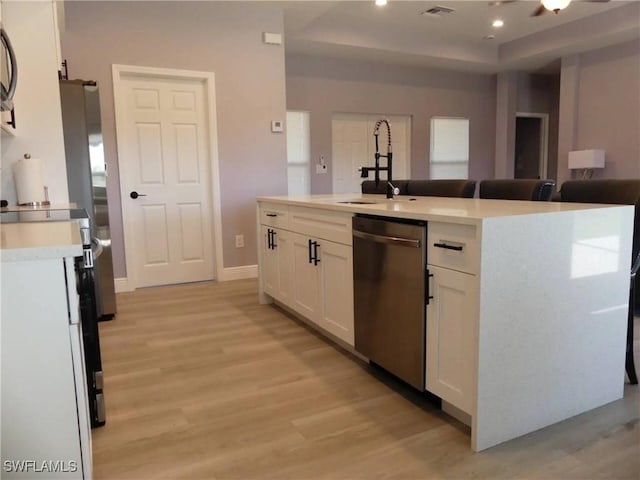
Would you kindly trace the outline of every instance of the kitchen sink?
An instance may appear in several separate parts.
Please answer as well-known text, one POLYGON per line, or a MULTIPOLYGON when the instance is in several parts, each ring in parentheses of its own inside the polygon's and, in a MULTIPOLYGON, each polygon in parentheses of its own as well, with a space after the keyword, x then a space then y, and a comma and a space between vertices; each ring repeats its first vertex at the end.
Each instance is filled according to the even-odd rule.
POLYGON ((345 204, 376 204, 377 202, 368 201, 356 200, 348 200, 344 201, 339 201, 336 203, 345 204))

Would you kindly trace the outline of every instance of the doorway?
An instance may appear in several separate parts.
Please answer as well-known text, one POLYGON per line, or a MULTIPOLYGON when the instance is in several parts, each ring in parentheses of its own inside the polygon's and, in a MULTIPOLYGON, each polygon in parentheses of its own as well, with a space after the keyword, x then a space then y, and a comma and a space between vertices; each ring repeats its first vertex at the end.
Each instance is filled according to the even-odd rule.
POLYGON ((220 277, 222 262, 220 230, 220 210, 213 74, 197 72, 113 65, 115 113, 127 273, 129 284, 132 288, 211 280, 220 277))
POLYGON ((548 114, 528 113, 522 113, 518 112, 516 116, 515 149, 514 156, 514 178, 519 179, 547 179, 548 140, 548 114))
MULTIPOLYGON (((376 122, 382 118, 387 118, 390 124, 392 133, 393 165, 393 179, 410 179, 411 117, 379 114, 349 114, 337 113, 332 116, 332 193, 361 193, 362 178, 359 169, 364 166, 370 167, 374 166, 375 142, 373 134, 376 122)), ((379 137, 379 149, 381 154, 386 154, 387 134, 383 128, 379 137)), ((386 166, 385 159, 381 159, 381 165, 386 166)), ((384 172, 382 178, 386 178, 384 172)))

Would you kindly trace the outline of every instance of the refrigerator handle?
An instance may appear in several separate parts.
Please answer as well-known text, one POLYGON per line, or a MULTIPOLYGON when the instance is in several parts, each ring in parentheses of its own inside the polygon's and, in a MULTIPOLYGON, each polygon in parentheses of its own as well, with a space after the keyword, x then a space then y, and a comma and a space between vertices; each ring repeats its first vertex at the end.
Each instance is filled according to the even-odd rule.
POLYGON ((104 249, 104 246, 103 241, 95 237, 94 236, 91 240, 93 253, 93 258, 95 259, 99 258, 102 254, 104 249))

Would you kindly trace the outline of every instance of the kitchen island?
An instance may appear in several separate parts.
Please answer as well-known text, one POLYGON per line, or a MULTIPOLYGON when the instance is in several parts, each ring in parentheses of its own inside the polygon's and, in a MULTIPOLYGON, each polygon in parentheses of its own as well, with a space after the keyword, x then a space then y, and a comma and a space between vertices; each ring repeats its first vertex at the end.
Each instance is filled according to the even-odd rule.
POLYGON ((353 352, 353 263, 351 221, 354 214, 427 221, 427 267, 433 275, 428 292, 434 297, 427 306, 426 347, 426 389, 442 398, 444 410, 471 426, 471 447, 479 451, 621 398, 623 394, 626 323, 634 206, 625 206, 426 197, 387 199, 380 195, 347 194, 294 197, 258 197, 260 301, 266 304, 274 300, 353 352), (457 249, 435 248, 435 243, 453 246, 457 249))

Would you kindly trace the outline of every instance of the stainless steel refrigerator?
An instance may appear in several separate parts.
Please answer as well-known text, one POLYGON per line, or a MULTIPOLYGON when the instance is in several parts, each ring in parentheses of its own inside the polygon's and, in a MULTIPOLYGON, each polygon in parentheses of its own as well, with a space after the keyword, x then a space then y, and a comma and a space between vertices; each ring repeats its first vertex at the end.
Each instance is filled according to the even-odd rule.
POLYGON ((100 110, 99 93, 96 82, 79 80, 60 80, 60 89, 69 196, 69 200, 87 212, 90 218, 93 241, 101 252, 95 260, 94 269, 95 273, 98 320, 111 320, 116 312, 116 305, 106 184, 106 166, 104 157, 100 110))

